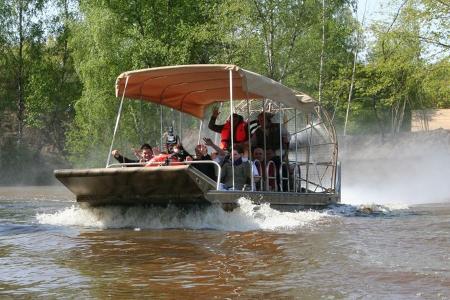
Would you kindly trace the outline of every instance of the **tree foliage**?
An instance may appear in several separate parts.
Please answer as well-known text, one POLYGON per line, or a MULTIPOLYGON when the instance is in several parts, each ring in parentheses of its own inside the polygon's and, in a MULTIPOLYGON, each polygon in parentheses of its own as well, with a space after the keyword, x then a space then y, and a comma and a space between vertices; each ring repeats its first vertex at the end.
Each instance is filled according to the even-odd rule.
MULTIPOLYGON (((376 132, 396 132, 407 129, 410 110, 428 108, 449 108, 449 4, 439 0, 395 0, 393 14, 369 28, 375 41, 367 44, 357 38, 363 29, 354 17, 356 2, 352 0, 326 0, 324 11, 321 0, 226 0, 210 1, 174 0, 116 0, 94 1, 59 0, 1 0, 0 5, 0 110, 0 120, 13 115, 15 120, 9 133, 1 136, 0 147, 14 144, 3 140, 13 132, 17 143, 25 134, 30 145, 38 151, 49 148, 69 158, 76 165, 103 166, 110 143, 119 103, 114 94, 115 80, 120 73, 129 70, 180 64, 230 63, 260 73, 318 98, 319 73, 322 48, 324 55, 321 102, 331 113, 337 127, 340 131, 344 122, 351 79, 354 52, 367 48, 367 58, 357 60, 354 89, 350 98, 349 133, 376 132), (323 49, 322 28, 325 36, 323 49)), ((159 119, 161 111, 157 107, 138 101, 125 100, 116 146, 126 149, 145 142, 157 144, 160 136, 159 119)), ((176 113, 166 108, 163 112, 164 126, 175 123, 176 113)))

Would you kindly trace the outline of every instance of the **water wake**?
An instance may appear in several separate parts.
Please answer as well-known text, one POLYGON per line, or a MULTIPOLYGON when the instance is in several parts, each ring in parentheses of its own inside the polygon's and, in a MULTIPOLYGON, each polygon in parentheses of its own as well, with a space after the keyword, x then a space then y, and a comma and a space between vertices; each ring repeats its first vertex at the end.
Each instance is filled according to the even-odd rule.
POLYGON ((357 205, 345 204, 341 204, 329 208, 327 211, 330 215, 334 215, 348 217, 393 217, 407 214, 411 214, 415 212, 410 210, 408 205, 398 204, 380 205, 382 204, 361 204, 357 205))
POLYGON ((268 204, 258 205, 254 204, 249 200, 242 198, 239 201, 239 207, 231 212, 225 212, 220 206, 212 206, 205 208, 182 209, 174 206, 162 207, 116 207, 86 208, 75 206, 49 214, 38 214, 37 219, 39 223, 43 224, 97 228, 103 229, 110 228, 134 228, 135 230, 146 229, 182 228, 193 229, 211 229, 225 231, 277 230, 291 230, 315 224, 317 221, 334 217, 323 211, 310 211, 282 212, 272 209, 268 204))

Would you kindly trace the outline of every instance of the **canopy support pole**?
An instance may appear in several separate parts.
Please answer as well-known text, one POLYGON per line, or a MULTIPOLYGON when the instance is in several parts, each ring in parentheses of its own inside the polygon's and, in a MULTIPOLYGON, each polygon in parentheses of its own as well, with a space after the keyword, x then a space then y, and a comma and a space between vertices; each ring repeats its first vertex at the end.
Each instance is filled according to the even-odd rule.
MULTIPOLYGON (((295 133, 295 168, 294 170, 297 170, 298 160, 298 135, 299 134, 295 133)), ((296 133, 297 130, 297 109, 294 109, 294 129, 296 133)), ((294 173, 294 192, 297 192, 297 183, 295 177, 295 171, 294 173)))
POLYGON ((110 163, 111 154, 113 146, 115 140, 115 136, 118 128, 120 118, 123 106, 123 103, 126 90, 129 77, 127 76, 126 78, 125 85, 119 108, 118 114, 117 116, 114 130, 112 140, 108 154, 106 165, 106 167, 108 167, 110 163))
POLYGON ((201 136, 203 128, 203 120, 204 119, 200 120, 199 132, 198 137, 197 145, 199 145, 201 140, 201 136))
POLYGON ((164 151, 163 146, 163 107, 164 106, 160 105, 160 151, 162 152, 164 151))
POLYGON ((306 168, 306 192, 309 192, 309 181, 310 183, 309 176, 309 172, 311 157, 311 153, 312 133, 313 127, 312 114, 308 112, 306 120, 308 125, 309 125, 309 132, 308 141, 307 152, 306 163, 307 161, 306 168))
MULTIPOLYGON (((251 191, 255 191, 255 186, 253 170, 253 157, 251 147, 251 141, 250 122, 250 103, 248 95, 248 89, 246 92, 247 116, 247 124, 248 144, 248 160, 250 161, 251 187, 251 191)), ((261 176, 259 180, 262 180, 262 174, 258 174, 261 176)))
POLYGON ((229 76, 230 96, 230 115, 231 135, 231 152, 232 172, 232 188, 234 191, 235 187, 235 182, 234 163, 234 154, 233 156, 234 148, 234 131, 233 112, 233 90, 232 75, 232 71, 230 68, 229 72, 229 76))
POLYGON ((183 135, 182 128, 182 122, 183 118, 181 110, 179 113, 179 129, 180 127, 179 134, 179 140, 180 144, 182 140, 182 133, 183 135))
MULTIPOLYGON (((266 148, 266 128, 267 124, 266 115, 266 99, 264 99, 263 102, 263 124, 259 124, 260 128, 261 126, 263 131, 263 136, 264 158, 264 163, 266 166, 266 173, 268 174, 269 165, 267 161, 266 148)), ((266 190, 269 191, 270 189, 269 180, 267 175, 266 177, 266 190)))
POLYGON ((279 171, 280 185, 280 191, 282 192, 284 191, 283 186, 283 158, 282 131, 282 105, 280 101, 279 103, 279 134, 280 152, 280 167, 279 171))

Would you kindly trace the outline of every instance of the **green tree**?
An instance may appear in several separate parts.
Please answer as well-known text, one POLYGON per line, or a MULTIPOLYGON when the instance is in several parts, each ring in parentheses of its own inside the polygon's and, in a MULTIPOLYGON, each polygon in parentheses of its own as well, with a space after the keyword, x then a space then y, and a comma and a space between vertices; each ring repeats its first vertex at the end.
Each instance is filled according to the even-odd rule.
POLYGON ((42 41, 30 63, 32 67, 29 75, 28 84, 28 92, 26 96, 26 122, 28 126, 38 128, 42 137, 41 143, 54 146, 57 151, 62 153, 65 146, 65 133, 71 123, 73 116, 73 105, 76 99, 80 98, 81 85, 80 81, 74 69, 73 60, 71 55, 72 49, 69 48, 68 43, 70 34, 69 23, 74 21, 75 13, 69 10, 70 0, 63 0, 56 3, 52 8, 56 11, 55 15, 51 16, 49 21, 50 27, 46 28, 48 32, 46 39, 42 41))
POLYGON ((449 83, 450 72, 448 62, 448 44, 443 37, 443 33, 448 32, 448 17, 448 5, 438 1, 415 0, 417 1, 402 1, 389 22, 380 21, 374 24, 371 29, 376 39, 370 48, 369 55, 367 62, 358 65, 354 94, 351 108, 350 129, 351 133, 380 131, 383 135, 386 131, 394 134, 402 130, 409 130, 409 122, 404 121, 410 119, 411 110, 430 108, 448 108, 449 99, 449 83), (434 21, 434 25, 430 26, 426 23, 434 21))
MULTIPOLYGON (((82 96, 75 105, 76 115, 74 125, 68 135, 68 147, 72 155, 72 162, 79 164, 103 164, 108 147, 111 139, 118 102, 114 100, 114 83, 117 76, 123 71, 157 66, 196 63, 214 63, 220 51, 220 24, 216 18, 218 5, 214 2, 182 1, 117 1, 99 2, 83 2, 80 8, 84 18, 73 25, 73 36, 71 43, 76 68, 83 84, 82 96)), ((126 103, 118 137, 118 145, 126 148, 148 139, 155 140, 159 134, 159 126, 156 126, 159 115, 154 106, 142 106, 142 103, 131 101, 126 103)))
POLYGON ((3 58, 1 62, 9 72, 5 74, 6 78, 2 93, 5 97, 6 103, 16 102, 17 132, 17 139, 20 144, 23 136, 23 131, 25 120, 25 101, 27 89, 26 85, 30 71, 30 63, 39 49, 38 45, 43 36, 43 25, 39 17, 44 7, 45 0, 10 0, 0 1, 0 8, 1 14, 0 22, 1 31, 0 29, 1 50, 3 58))

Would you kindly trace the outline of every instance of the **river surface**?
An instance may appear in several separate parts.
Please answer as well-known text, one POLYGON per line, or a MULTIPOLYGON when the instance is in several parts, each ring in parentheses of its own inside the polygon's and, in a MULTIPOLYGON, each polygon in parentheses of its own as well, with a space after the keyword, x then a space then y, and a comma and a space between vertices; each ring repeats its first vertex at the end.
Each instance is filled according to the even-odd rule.
POLYGON ((32 298, 51 299, 250 299, 450 299, 450 200, 437 204, 344 204, 321 211, 279 212, 267 206, 256 206, 244 199, 240 199, 241 207, 232 212, 224 212, 219 207, 185 210, 174 208, 82 208, 75 203, 73 197, 61 187, 1 187, 0 192, 0 299, 32 298))

